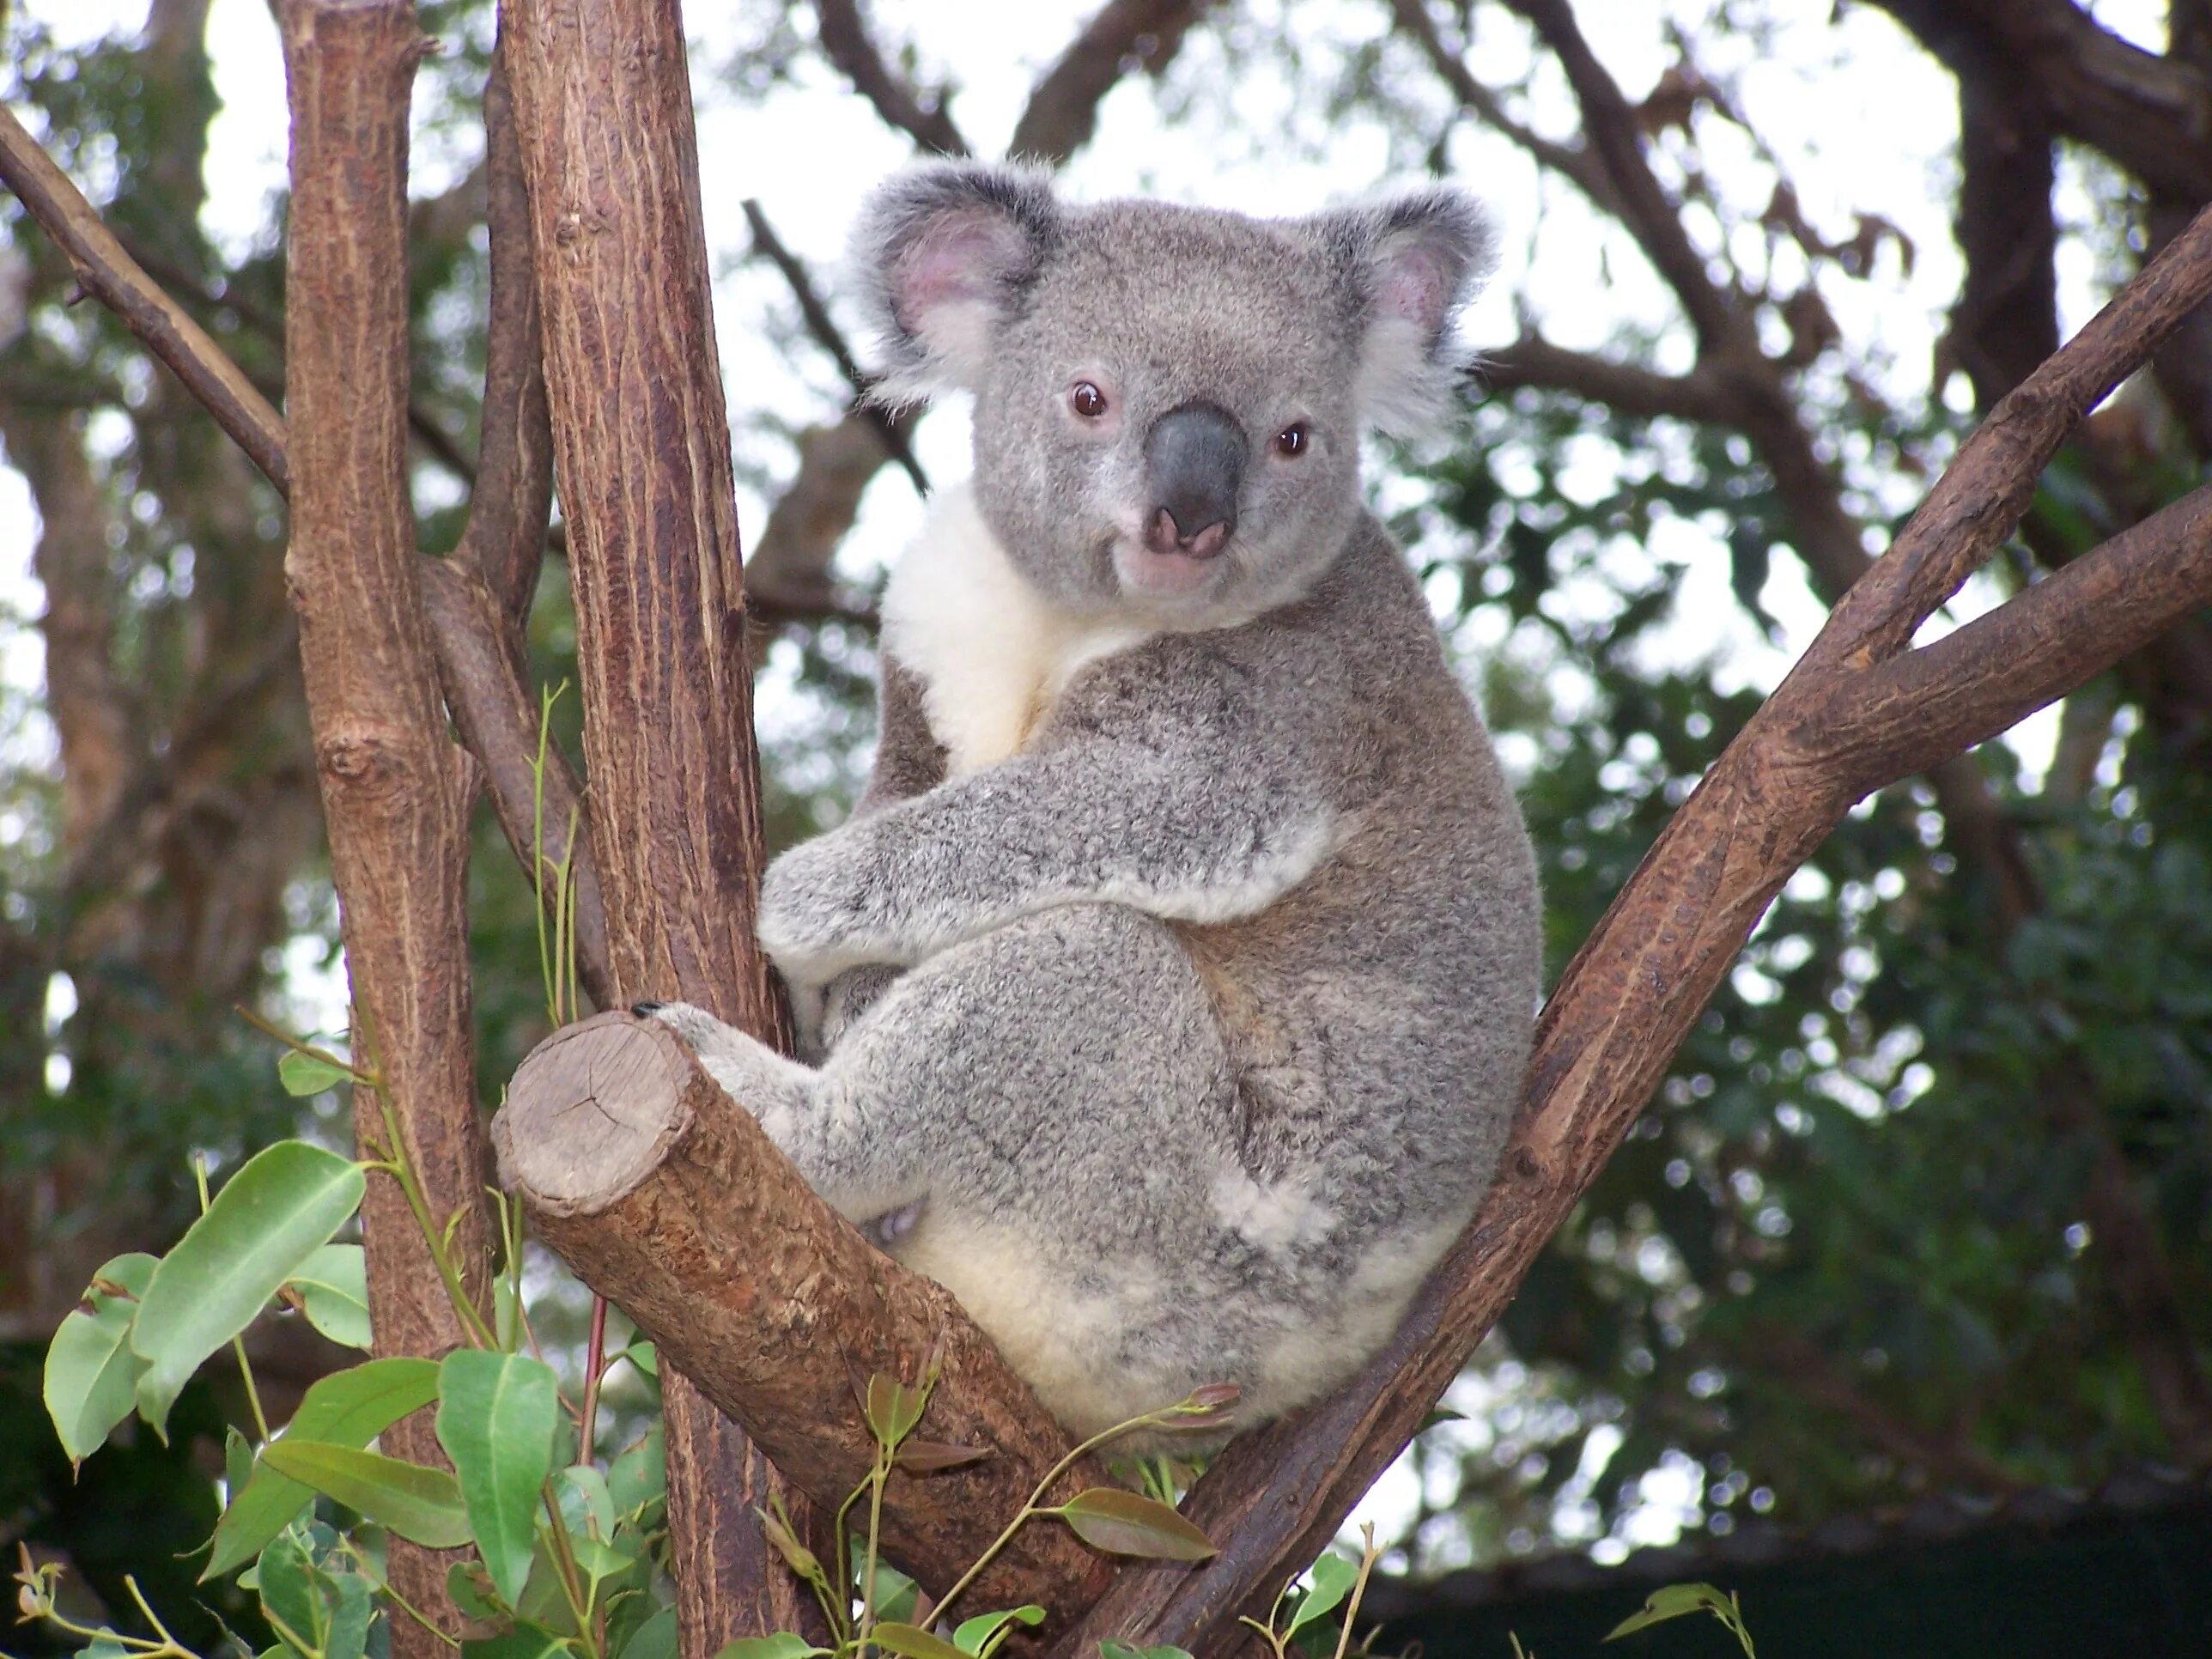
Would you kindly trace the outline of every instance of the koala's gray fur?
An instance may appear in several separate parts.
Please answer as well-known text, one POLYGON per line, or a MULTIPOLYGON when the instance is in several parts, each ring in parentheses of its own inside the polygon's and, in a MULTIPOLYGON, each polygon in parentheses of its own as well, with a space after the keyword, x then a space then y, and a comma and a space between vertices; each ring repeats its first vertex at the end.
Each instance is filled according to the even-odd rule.
POLYGON ((1241 1384, 1240 1427, 1338 1385, 1389 1335, 1419 1279, 1468 1220, 1493 1175, 1526 1057, 1540 973, 1537 896, 1531 850, 1483 727, 1448 667, 1418 585, 1358 491, 1361 428, 1413 423, 1450 387, 1448 323, 1487 257, 1479 211, 1446 190, 1290 222, 1139 203, 1071 207, 1026 170, 940 162, 899 176, 878 192, 858 237, 901 398, 956 387, 975 394, 974 487, 945 496, 886 594, 882 737, 872 784, 850 823, 780 858, 766 878, 760 933, 792 989, 819 1063, 787 1061, 696 1008, 658 1008, 832 1204, 957 1295, 1069 1429, 1085 1434, 1220 1380, 1241 1384), (1158 500, 1163 422, 1193 409, 1209 435, 1202 481, 1235 503, 1225 544, 1202 557, 1158 500))

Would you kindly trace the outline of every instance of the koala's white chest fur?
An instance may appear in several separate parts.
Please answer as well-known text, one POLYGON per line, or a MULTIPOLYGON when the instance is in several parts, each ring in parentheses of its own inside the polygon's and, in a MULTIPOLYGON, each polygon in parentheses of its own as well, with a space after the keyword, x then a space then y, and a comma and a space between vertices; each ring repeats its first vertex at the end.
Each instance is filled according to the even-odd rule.
POLYGON ((887 652, 921 682, 930 728, 947 750, 949 772, 956 776, 1004 761, 1018 751, 1073 674, 1088 662, 1141 643, 1152 630, 1131 623, 1072 615, 1053 605, 1017 572, 964 484, 938 497, 921 533, 894 569, 882 603, 883 641, 887 652))

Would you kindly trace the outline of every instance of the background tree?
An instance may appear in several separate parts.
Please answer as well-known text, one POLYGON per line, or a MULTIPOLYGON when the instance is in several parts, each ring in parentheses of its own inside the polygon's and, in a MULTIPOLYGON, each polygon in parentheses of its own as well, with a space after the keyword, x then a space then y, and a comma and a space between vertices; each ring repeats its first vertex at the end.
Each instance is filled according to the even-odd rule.
MULTIPOLYGON (((2203 778, 2212 648, 2200 617, 2069 700, 2046 739, 1942 765, 1856 812, 1785 891, 1644 1121, 1545 1258, 1459 1396, 1479 1412, 1424 1437, 1401 1548, 1421 1565, 1594 1538, 1613 1548, 1669 1521, 1724 1528, 1739 1504, 1809 1517, 1936 1482, 1987 1488, 2087 1477, 2132 1455, 2204 1462, 2212 1417, 2203 1373, 2212 878, 2203 778)), ((1960 288, 1932 377, 1896 362, 1867 301, 1931 254, 1899 202, 1807 208, 1848 195, 1763 137, 1744 88, 1751 53, 1800 21, 1760 5, 1681 5, 1656 39, 1588 43, 1565 5, 1104 9, 1042 74, 1012 147, 1073 154, 1121 74, 1152 118, 1218 137, 1204 99, 1226 74, 1296 94, 1279 122, 1233 112, 1243 141, 1300 148, 1325 129, 1375 136, 1401 165, 1534 168, 1549 180, 1545 234, 1586 240, 1618 269, 1613 331, 1526 295, 1518 340, 1492 351, 1472 443, 1401 464, 1381 486, 1522 765, 1561 962, 1756 702, 1760 671, 1699 648, 1698 629, 1793 642, 1857 574, 1968 425, 2056 344, 2067 258, 2109 287, 2205 200, 2206 21, 2190 3, 2133 46, 2063 0, 1885 6, 1957 78, 1960 288), (1718 569, 1741 619, 1711 615, 1718 569)), ((33 233, 14 236, 27 323, 0 362, 0 433, 35 496, 51 756, 16 755, 5 951, 12 1225, 40 1225, 39 1249, 0 1249, 22 1336, 40 1339, 102 1255, 179 1224, 180 1147, 241 1148, 272 1131, 280 1107, 227 1003, 285 994, 269 956, 331 933, 269 494, 172 383, 93 307, 64 307, 67 269, 33 233)), ((134 250, 252 372, 272 371, 282 313, 273 257, 218 261, 195 221, 210 94, 204 9, 155 8, 143 37, 64 52, 13 22, 21 93, 134 250)), ((877 422, 848 416, 799 435, 796 465, 752 548, 748 588, 784 632, 768 651, 771 830, 784 836, 834 812, 865 746, 866 574, 832 560, 889 448, 877 422)), ((1977 605, 2061 568, 2203 477, 2204 354, 2184 336, 2063 453, 1977 605)), ((477 411, 480 167, 412 210, 420 543, 450 545, 477 411)), ((841 76, 896 131, 929 149, 967 147, 921 16, 912 49, 853 7, 753 8, 732 98, 841 76)), ((535 1037, 527 890, 483 858, 473 911, 487 1078, 535 1037)), ((433 8, 428 106, 456 129, 488 67, 488 18, 433 8)), ((538 673, 572 672, 563 585, 549 582, 531 621, 538 673)), ((775 278, 769 335, 805 353, 775 278)), ((1085 183, 1133 183, 1088 155, 1085 183)))

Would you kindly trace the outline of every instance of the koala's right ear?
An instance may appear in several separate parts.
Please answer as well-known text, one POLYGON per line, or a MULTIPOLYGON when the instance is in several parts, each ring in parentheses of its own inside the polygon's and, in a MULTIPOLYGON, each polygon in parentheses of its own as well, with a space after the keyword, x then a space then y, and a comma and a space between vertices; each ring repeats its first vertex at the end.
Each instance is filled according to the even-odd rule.
POLYGON ((887 358, 884 375, 871 394, 875 401, 894 407, 921 401, 941 391, 978 388, 988 356, 991 334, 1019 287, 1032 277, 1059 234, 1060 212, 1045 173, 1024 167, 944 160, 918 165, 878 185, 863 209, 853 238, 852 258, 887 358))

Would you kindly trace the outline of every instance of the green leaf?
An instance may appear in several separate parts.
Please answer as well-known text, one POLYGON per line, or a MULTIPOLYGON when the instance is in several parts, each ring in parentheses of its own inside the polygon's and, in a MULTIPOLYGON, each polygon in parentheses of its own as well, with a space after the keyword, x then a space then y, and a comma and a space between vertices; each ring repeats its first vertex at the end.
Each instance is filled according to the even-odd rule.
POLYGON ((881 1620, 909 1623, 920 1600, 920 1586, 916 1582, 887 1563, 878 1560, 874 1586, 877 1618, 881 1620))
POLYGON ((489 1620, 504 1617, 506 1610, 490 1598, 489 1579, 479 1563, 464 1559, 453 1561, 447 1570, 446 1583, 447 1596, 466 1618, 489 1620))
POLYGON ((963 1650, 923 1629, 909 1624, 891 1622, 877 1624, 871 1633, 870 1642, 882 1652, 900 1656, 904 1659, 966 1659, 963 1650))
POLYGON ((1207 1559, 1218 1553, 1203 1532, 1170 1507, 1136 1493, 1114 1488, 1091 1488, 1049 1512, 1061 1516, 1085 1544, 1110 1553, 1193 1562, 1207 1559))
POLYGON ((343 1346, 366 1350, 371 1346, 364 1253, 358 1244, 326 1244, 313 1253, 301 1268, 287 1279, 286 1285, 299 1291, 307 1319, 325 1337, 343 1346))
POLYGON ((365 1176, 355 1162, 304 1141, 281 1141, 259 1152, 237 1172, 153 1273, 130 1337, 133 1352, 148 1364, 137 1382, 137 1409, 157 1433, 166 1437, 166 1418, 179 1392, 202 1362, 246 1328, 294 1273, 355 1212, 364 1190, 365 1176))
POLYGON ((607 1479, 611 1499, 617 1516, 633 1516, 666 1495, 663 1428, 658 1419, 640 1441, 617 1456, 610 1465, 607 1479))
POLYGON ((299 1534, 288 1531, 271 1541, 260 1555, 258 1571, 259 1595, 264 1613, 289 1647, 297 1643, 301 1652, 319 1655, 326 1643, 331 1609, 318 1581, 320 1575, 299 1534))
POLYGON ((307 1441, 289 1434, 264 1449, 263 1461, 279 1473, 312 1486, 406 1540, 433 1548, 457 1547, 471 1541, 470 1517, 455 1479, 444 1472, 354 1448, 307 1441))
MULTIPOLYGON (((309 1387, 294 1413, 287 1435, 311 1441, 360 1448, 398 1419, 436 1399, 439 1369, 434 1362, 409 1356, 373 1360, 323 1377, 309 1387)), ((313 1497, 313 1488, 276 1472, 264 1459, 241 1489, 234 1488, 211 1539, 211 1555, 200 1582, 228 1571, 256 1557, 313 1497)))
POLYGON ((226 1429, 224 1473, 226 1500, 235 1499, 252 1476, 254 1466, 254 1450, 251 1443, 234 1427, 226 1429))
POLYGON ((799 1636, 787 1632, 762 1638, 741 1638, 732 1641, 718 1650, 714 1659, 814 1659, 814 1656, 825 1656, 830 1651, 812 1645, 799 1636))
POLYGON ((331 1609, 325 1650, 325 1659, 363 1659, 374 1606, 368 1581, 358 1572, 325 1573, 323 1580, 335 1595, 335 1605, 331 1609))
POLYGON ((953 1643, 959 1650, 970 1656, 983 1656, 997 1644, 991 1639, 1016 1622, 1033 1627, 1042 1623, 1047 1613, 1043 1607, 1030 1604, 1012 1609, 984 1613, 965 1620, 954 1631, 953 1643))
POLYGON ((501 1597, 514 1606, 528 1577, 540 1491, 550 1474, 559 1409, 557 1380, 546 1364, 532 1357, 463 1348, 447 1354, 441 1366, 436 1437, 453 1461, 477 1546, 501 1597))
POLYGON ((672 1606, 657 1611, 638 1628, 621 1650, 620 1659, 675 1659, 678 1652, 677 1610, 672 1606))
POLYGON ((524 1626, 491 1638, 463 1641, 460 1650, 465 1659, 554 1659, 554 1656, 568 1656, 572 1650, 561 1637, 534 1626, 524 1626))
POLYGON ((277 1068, 280 1083, 289 1096, 305 1097, 316 1095, 351 1081, 353 1074, 346 1068, 321 1056, 298 1049, 289 1049, 278 1059, 277 1068))
POLYGON ((647 1376, 659 1379, 656 1345, 649 1341, 632 1342, 623 1352, 624 1356, 647 1376))
POLYGON ((1188 1651, 1178 1647, 1165 1645, 1140 1649, 1116 1639, 1106 1638, 1102 1641, 1100 1650, 1101 1659, 1195 1659, 1188 1651))
POLYGON ((879 1372, 869 1379, 863 1404, 865 1418, 878 1441, 887 1449, 895 1448, 914 1430, 926 1410, 930 1390, 927 1385, 908 1385, 879 1372))
POLYGON ((1603 1638, 1608 1642, 1651 1626, 1702 1611, 1710 1612, 1733 1630, 1737 1627, 1737 1613, 1730 1599, 1710 1584, 1697 1583, 1667 1585, 1651 1592, 1640 1611, 1620 1622, 1603 1638))
POLYGON ((158 1265, 156 1257, 136 1252, 113 1257, 99 1269, 84 1297, 88 1306, 69 1313, 50 1344, 44 1372, 43 1397, 62 1444, 74 1467, 104 1443, 109 1432, 131 1413, 143 1363, 131 1349, 131 1333, 144 1292, 158 1265))
POLYGON ((589 1464, 572 1464, 561 1469, 554 1478, 557 1506, 570 1532, 604 1541, 612 1540, 617 1515, 607 1478, 589 1464))
POLYGON ((1327 1553, 1316 1561, 1310 1574, 1311 1586, 1299 1603, 1284 1635, 1286 1641, 1304 1628, 1325 1616, 1341 1603, 1358 1579, 1358 1566, 1341 1556, 1327 1553))

